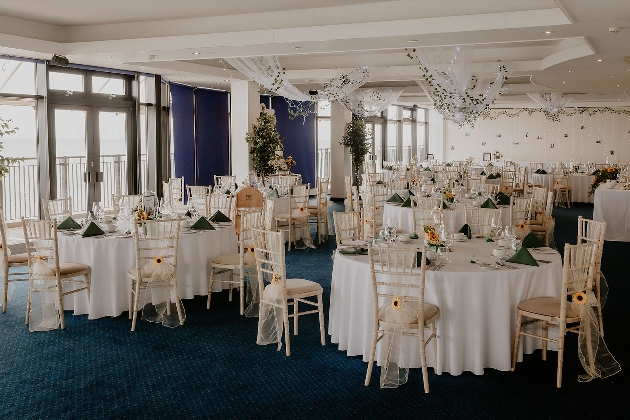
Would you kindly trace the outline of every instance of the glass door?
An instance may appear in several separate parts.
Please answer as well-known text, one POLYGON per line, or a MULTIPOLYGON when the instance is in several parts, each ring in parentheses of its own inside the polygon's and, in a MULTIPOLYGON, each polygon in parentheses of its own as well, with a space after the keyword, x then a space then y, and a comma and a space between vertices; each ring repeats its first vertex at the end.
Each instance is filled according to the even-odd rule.
POLYGON ((128 148, 127 144, 130 133, 129 110, 101 107, 52 105, 53 142, 55 146, 56 182, 56 197, 73 197, 73 210, 78 213, 83 213, 92 208, 93 202, 100 202, 105 209, 112 207, 112 194, 127 194, 126 169, 128 148))

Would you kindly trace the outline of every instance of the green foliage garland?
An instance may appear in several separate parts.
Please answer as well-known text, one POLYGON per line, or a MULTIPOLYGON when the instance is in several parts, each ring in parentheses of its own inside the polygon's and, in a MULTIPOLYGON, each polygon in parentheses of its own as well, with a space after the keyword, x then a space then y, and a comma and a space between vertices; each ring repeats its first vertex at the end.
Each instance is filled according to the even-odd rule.
POLYGON ((283 143, 276 126, 276 119, 274 115, 265 111, 265 108, 263 104, 261 113, 252 127, 252 131, 246 135, 245 140, 250 146, 250 153, 253 157, 254 170, 258 176, 263 178, 276 172, 275 162, 277 150, 283 150, 283 143))
POLYGON ((610 113, 620 115, 630 115, 630 110, 624 109, 615 109, 607 107, 599 108, 594 108, 576 107, 569 111, 569 110, 562 109, 552 115, 548 115, 548 111, 541 108, 526 108, 510 110, 504 109, 500 110, 496 109, 492 109, 486 110, 481 114, 481 118, 491 120, 495 120, 502 115, 512 118, 518 117, 521 113, 526 113, 531 116, 535 113, 541 112, 549 119, 556 122, 560 122, 560 115, 562 115, 570 117, 578 114, 592 116, 598 114, 610 113))
MULTIPOLYGON (((3 144, 0 140, 0 179, 4 177, 9 171, 9 165, 20 162, 24 160, 20 158, 12 158, 4 157, 1 153, 3 148, 3 144)), ((16 133, 18 129, 17 127, 12 128, 8 125, 11 120, 6 120, 0 117, 0 137, 16 133)))

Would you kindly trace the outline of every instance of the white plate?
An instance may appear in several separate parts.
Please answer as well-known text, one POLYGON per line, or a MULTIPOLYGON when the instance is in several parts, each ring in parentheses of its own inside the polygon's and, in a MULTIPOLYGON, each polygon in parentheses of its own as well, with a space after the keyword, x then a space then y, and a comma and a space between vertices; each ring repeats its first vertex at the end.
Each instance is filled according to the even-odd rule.
POLYGON ((342 245, 346 247, 359 247, 357 246, 363 247, 367 246, 367 242, 366 241, 358 240, 350 240, 348 241, 342 241, 342 245))
POLYGON ((232 222, 210 222, 212 223, 219 226, 228 226, 232 224, 232 222))
POLYGON ((191 234, 199 232, 200 231, 189 229, 183 229, 179 231, 181 232, 179 233, 184 234, 191 234))

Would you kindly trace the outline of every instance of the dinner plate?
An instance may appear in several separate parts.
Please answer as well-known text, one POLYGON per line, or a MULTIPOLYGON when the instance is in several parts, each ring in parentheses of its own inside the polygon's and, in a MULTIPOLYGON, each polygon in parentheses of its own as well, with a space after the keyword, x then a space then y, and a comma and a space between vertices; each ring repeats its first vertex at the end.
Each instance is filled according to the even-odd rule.
POLYGON ((360 246, 363 247, 367 246, 367 242, 366 241, 358 240, 349 240, 347 241, 342 241, 342 245, 345 247, 356 247, 360 246))
POLYGON ((200 231, 189 229, 183 229, 179 231, 181 232, 179 233, 184 234, 191 234, 199 232, 200 231))

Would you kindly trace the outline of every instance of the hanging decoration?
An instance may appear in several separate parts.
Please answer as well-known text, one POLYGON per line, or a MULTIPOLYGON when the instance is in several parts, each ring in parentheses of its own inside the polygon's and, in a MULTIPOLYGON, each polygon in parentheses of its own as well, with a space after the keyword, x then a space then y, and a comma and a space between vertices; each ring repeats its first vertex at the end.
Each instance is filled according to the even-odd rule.
POLYGON ((370 88, 366 89, 358 89, 351 92, 339 100, 340 103, 358 117, 363 118, 374 116, 378 116, 398 99, 404 90, 404 88, 370 88))
POLYGON ((284 97, 289 105, 289 116, 292 120, 298 116, 305 116, 316 111, 312 104, 321 101, 339 101, 364 84, 369 78, 369 72, 366 66, 344 73, 339 71, 337 76, 323 85, 322 90, 311 90, 308 94, 301 91, 286 78, 285 69, 281 67, 280 62, 277 56, 259 56, 255 57, 241 57, 224 59, 242 74, 260 84, 268 93, 284 97))
POLYGON ((551 92, 553 93, 528 93, 527 95, 536 102, 542 106, 542 111, 546 117, 548 119, 552 121, 560 121, 560 111, 572 101, 573 97, 572 95, 568 95, 561 93, 551 92))
POLYGON ((422 72, 422 78, 416 81, 423 89, 432 102, 437 111, 445 118, 461 126, 467 124, 474 126, 475 121, 488 109, 502 93, 507 71, 504 65, 499 61, 497 70, 489 77, 479 76, 472 74, 472 62, 473 46, 448 46, 446 47, 413 49, 408 52, 407 56, 418 61, 422 72))
MULTIPOLYGON (((558 115, 570 117, 578 114, 581 115, 585 114, 591 116, 598 114, 603 114, 607 113, 630 116, 630 109, 615 109, 607 107, 597 108, 576 107, 571 110, 566 110, 562 109, 558 111, 558 115)), ((523 108, 519 109, 488 109, 481 114, 481 118, 485 120, 495 120, 502 115, 512 118, 515 118, 524 113, 526 113, 531 116, 532 115, 539 112, 543 113, 542 108, 523 108)), ((538 135, 537 139, 542 139, 542 137, 538 135)))

